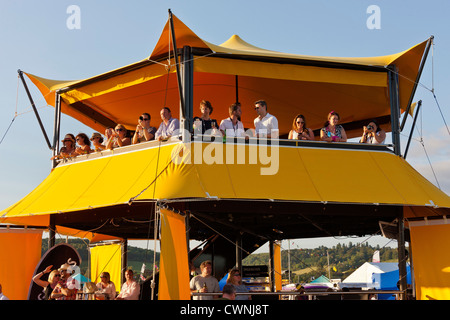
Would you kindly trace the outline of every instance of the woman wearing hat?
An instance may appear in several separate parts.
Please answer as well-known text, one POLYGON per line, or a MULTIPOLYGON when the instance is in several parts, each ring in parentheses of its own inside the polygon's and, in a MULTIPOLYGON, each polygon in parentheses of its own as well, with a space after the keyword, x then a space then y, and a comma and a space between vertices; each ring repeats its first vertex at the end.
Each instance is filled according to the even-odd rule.
POLYGON ((102 144, 103 142, 103 138, 101 134, 97 132, 94 132, 91 137, 90 140, 92 141, 95 152, 99 152, 104 150, 105 148, 106 147, 102 144))
POLYGON ((52 160, 55 159, 59 159, 77 156, 78 154, 76 153, 75 144, 75 139, 74 135, 69 133, 65 135, 64 139, 62 140, 63 146, 60 150, 59 154, 51 158, 52 160))

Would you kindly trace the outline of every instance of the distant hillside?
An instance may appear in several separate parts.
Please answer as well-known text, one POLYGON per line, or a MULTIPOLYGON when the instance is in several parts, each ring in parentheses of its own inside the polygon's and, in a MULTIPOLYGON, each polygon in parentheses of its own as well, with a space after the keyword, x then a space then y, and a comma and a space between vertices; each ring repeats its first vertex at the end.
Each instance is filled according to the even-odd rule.
MULTIPOLYGON (((366 262, 371 262, 373 255, 376 250, 380 250, 380 262, 392 262, 397 261, 398 255, 397 249, 389 248, 372 247, 366 244, 362 245, 354 245, 350 242, 349 245, 341 244, 328 248, 323 246, 313 249, 290 249, 291 281, 300 283, 310 281, 312 277, 316 278, 322 275, 328 276, 328 258, 330 268, 331 278, 344 279, 359 267, 366 262)), ((269 253, 262 253, 260 254, 252 254, 243 260, 243 265, 252 265, 269 264, 269 253)), ((288 270, 288 250, 282 250, 281 255, 283 272, 288 270)), ((287 272, 283 277, 288 277, 287 272)))

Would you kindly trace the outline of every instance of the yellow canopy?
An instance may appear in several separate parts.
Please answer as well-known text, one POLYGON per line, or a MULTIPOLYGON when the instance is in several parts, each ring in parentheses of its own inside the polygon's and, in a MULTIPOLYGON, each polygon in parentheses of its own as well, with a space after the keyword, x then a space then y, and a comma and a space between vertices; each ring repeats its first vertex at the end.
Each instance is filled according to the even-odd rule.
MULTIPOLYGON (((41 225, 48 225, 48 215, 84 211, 84 219, 88 220, 93 209, 118 205, 128 205, 132 199, 131 207, 143 200, 211 199, 264 200, 316 203, 335 203, 383 205, 441 208, 450 208, 450 197, 438 189, 413 169, 405 160, 388 152, 307 148, 279 147, 279 162, 250 164, 230 164, 226 152, 220 153, 221 144, 191 143, 185 145, 181 143, 169 144, 160 147, 156 147, 132 151, 133 146, 120 148, 130 150, 113 156, 105 156, 95 159, 60 165, 36 188, 20 201, 0 213, 0 223, 39 224, 37 217, 47 217, 41 221, 41 225), (261 169, 278 169, 271 175, 261 175, 261 169), (208 164, 209 154, 217 155, 213 164, 208 164), (330 159, 340 159, 338 168, 333 163, 330 159), (369 181, 371 186, 369 193, 367 189, 369 181), (249 187, 249 180, 251 185, 264 187, 249 187)), ((245 151, 248 157, 250 148, 247 144, 245 151)), ((238 148, 234 154, 238 157, 238 148)))
MULTIPOLYGON (((261 98, 268 102, 268 111, 278 118, 281 136, 286 135, 291 128, 293 118, 299 113, 305 115, 308 126, 315 130, 321 128, 331 110, 337 111, 341 117, 341 122, 350 137, 361 135, 361 124, 376 117, 384 129, 390 131, 390 108, 387 67, 395 67, 399 75, 399 100, 401 109, 405 110, 413 89, 428 40, 400 53, 377 57, 358 58, 318 57, 276 52, 255 47, 235 35, 221 45, 215 45, 200 38, 190 29, 174 16, 174 28, 178 49, 189 45, 193 50, 193 90, 194 116, 199 113, 197 107, 201 99, 209 100, 214 108, 213 118, 220 120, 228 117, 228 107, 238 99, 242 104, 243 113, 242 120, 246 128, 251 128, 256 115, 253 109, 253 102, 261 98)), ((171 107, 173 117, 179 117, 179 98, 175 64, 170 42, 168 21, 151 55, 147 59, 80 81, 56 81, 46 79, 27 73, 28 77, 36 84, 50 105, 55 103, 54 93, 61 90, 63 112, 100 132, 106 127, 121 123, 129 129, 135 128, 138 116, 146 111, 153 116, 153 125, 158 126, 159 110, 164 106, 171 107)))

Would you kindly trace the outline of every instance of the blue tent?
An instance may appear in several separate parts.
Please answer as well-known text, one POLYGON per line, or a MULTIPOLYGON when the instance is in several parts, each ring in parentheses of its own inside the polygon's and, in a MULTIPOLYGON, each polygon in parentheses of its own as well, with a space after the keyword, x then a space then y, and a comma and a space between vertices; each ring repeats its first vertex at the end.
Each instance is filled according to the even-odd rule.
MULTIPOLYGON (((380 273, 372 273, 372 282, 378 285, 375 287, 380 290, 398 290, 397 284, 399 280, 399 269, 390 272, 380 273)), ((392 294, 379 294, 378 297, 379 300, 395 300, 395 296, 392 294)), ((411 273, 410 266, 407 266, 407 284, 409 285, 412 283, 411 278, 411 273)))

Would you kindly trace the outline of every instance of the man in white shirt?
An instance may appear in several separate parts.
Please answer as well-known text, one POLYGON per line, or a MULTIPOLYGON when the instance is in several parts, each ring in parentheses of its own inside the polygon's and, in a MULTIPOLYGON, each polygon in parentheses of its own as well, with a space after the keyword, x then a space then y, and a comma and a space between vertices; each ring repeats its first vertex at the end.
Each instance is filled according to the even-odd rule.
POLYGON ((254 119, 255 131, 257 137, 273 138, 277 139, 279 134, 277 118, 267 112, 267 103, 263 100, 259 100, 255 102, 255 110, 259 116, 254 119))
POLYGON ((160 113, 162 121, 158 129, 155 134, 155 140, 159 140, 159 141, 168 139, 173 135, 178 133, 179 129, 179 120, 171 117, 171 110, 167 107, 165 107, 161 109, 160 113))
POLYGON ((120 293, 116 298, 115 300, 139 300, 140 291, 140 287, 138 283, 134 280, 133 276, 133 272, 130 268, 125 273, 126 282, 122 284, 122 288, 120 293))
POLYGON ((244 127, 241 121, 239 120, 242 114, 241 107, 240 103, 234 103, 229 107, 229 111, 230 117, 222 120, 219 126, 219 128, 223 135, 234 137, 245 137, 244 127))

